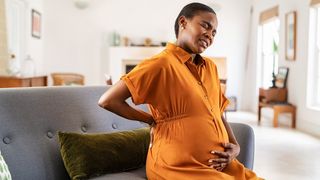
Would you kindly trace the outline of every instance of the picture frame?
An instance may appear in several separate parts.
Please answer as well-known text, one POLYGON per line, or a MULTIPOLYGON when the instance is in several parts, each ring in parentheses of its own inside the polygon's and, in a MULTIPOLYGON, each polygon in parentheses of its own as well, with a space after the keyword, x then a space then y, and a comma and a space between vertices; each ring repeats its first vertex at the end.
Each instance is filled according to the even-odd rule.
POLYGON ((276 80, 275 84, 277 88, 286 88, 287 78, 288 78, 289 68, 287 67, 279 67, 278 70, 278 74, 276 76, 276 80))
POLYGON ((297 43, 296 41, 297 31, 296 33, 297 27, 297 12, 295 11, 294 11, 287 13, 285 16, 285 52, 286 60, 295 60, 296 58, 296 47, 297 43))
POLYGON ((41 14, 37 11, 33 9, 32 8, 31 17, 31 22, 32 20, 31 29, 31 33, 32 37, 34 37, 40 39, 41 37, 41 14))

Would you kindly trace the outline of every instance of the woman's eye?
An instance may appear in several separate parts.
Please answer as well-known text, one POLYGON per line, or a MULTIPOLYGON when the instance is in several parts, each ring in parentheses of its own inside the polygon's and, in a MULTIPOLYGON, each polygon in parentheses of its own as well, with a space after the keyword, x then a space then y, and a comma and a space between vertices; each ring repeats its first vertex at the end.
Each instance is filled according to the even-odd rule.
POLYGON ((206 29, 208 28, 208 25, 204 23, 202 23, 201 26, 206 29))

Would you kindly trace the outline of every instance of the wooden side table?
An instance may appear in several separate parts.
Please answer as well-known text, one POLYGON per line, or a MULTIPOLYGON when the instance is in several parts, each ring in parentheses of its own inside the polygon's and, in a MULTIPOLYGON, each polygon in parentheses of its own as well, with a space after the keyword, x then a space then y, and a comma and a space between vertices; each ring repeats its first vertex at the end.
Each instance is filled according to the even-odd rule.
POLYGON ((47 76, 42 76, 26 77, 22 77, 4 76, 0 76, 0 88, 20 87, 28 87, 43 86, 47 86, 47 76))
POLYGON ((278 117, 279 113, 291 113, 292 122, 291 127, 294 128, 296 127, 296 106, 295 106, 291 104, 277 104, 279 105, 275 105, 273 106, 274 114, 273 125, 274 127, 278 127, 278 117))
POLYGON ((259 91, 258 115, 258 124, 260 124, 261 120, 261 108, 265 107, 269 107, 273 109, 274 113, 273 124, 274 127, 278 127, 278 115, 281 113, 291 113, 292 122, 291 127, 294 128, 296 127, 296 106, 295 106, 287 101, 287 89, 285 88, 274 88, 266 89, 260 88, 259 91))

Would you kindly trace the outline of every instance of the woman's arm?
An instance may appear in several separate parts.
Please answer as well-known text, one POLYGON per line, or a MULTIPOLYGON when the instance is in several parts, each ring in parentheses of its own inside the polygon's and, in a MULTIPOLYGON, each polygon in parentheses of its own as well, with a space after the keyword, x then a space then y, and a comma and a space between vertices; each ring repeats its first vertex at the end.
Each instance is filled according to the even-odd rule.
POLYGON ((229 142, 235 145, 239 146, 239 145, 235 137, 231 128, 229 124, 222 115, 221 117, 223 122, 228 134, 229 138, 229 142))
POLYGON ((214 154, 218 156, 218 158, 212 159, 209 160, 209 165, 219 171, 221 171, 234 159, 239 155, 240 151, 240 147, 236 139, 230 126, 223 116, 221 117, 228 134, 229 138, 229 143, 222 143, 222 145, 225 149, 225 151, 224 152, 218 151, 212 151, 212 154, 214 154))
POLYGON ((114 85, 101 96, 98 103, 100 107, 110 111, 127 119, 134 120, 136 120, 147 123, 150 125, 154 123, 154 119, 153 119, 152 115, 141 110, 136 109, 127 104, 125 100, 130 97, 131 97, 131 94, 125 83, 121 80, 114 85))

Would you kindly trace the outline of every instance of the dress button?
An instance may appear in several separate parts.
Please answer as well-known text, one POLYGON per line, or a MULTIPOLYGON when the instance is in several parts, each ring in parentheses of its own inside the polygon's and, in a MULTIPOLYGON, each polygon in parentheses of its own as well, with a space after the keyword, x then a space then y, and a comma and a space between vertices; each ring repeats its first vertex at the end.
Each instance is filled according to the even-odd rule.
POLYGON ((201 85, 202 85, 202 82, 198 81, 198 84, 201 85))
POLYGON ((208 99, 208 96, 206 95, 203 97, 206 99, 208 99))

